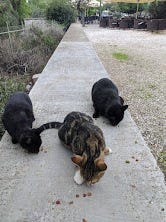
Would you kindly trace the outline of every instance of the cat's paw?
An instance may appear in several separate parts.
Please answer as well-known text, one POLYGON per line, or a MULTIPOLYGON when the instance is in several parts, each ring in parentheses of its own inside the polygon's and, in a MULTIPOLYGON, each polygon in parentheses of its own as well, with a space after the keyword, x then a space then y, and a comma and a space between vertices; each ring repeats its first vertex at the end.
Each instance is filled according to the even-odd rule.
POLYGON ((95 112, 93 115, 93 118, 97 118, 101 115, 100 114, 95 112))
POLYGON ((74 180, 77 184, 81 185, 84 181, 84 180, 80 173, 80 170, 77 170, 74 176, 74 180))
POLYGON ((107 147, 106 149, 105 147, 104 154, 107 155, 112 153, 112 149, 107 147))

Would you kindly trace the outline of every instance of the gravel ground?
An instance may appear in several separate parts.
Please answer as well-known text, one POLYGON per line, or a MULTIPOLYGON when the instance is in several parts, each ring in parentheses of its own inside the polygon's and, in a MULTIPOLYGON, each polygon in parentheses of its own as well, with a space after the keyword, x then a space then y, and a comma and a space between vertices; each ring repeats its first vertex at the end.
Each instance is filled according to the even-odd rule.
POLYGON ((159 32, 161 33, 133 30, 124 30, 104 28, 99 27, 99 25, 95 24, 86 26, 84 30, 89 39, 92 43, 98 55, 110 77, 118 87, 121 95, 125 98, 125 103, 129 105, 129 110, 132 116, 139 128, 144 138, 158 162, 166 177, 166 32, 159 32), (118 53, 116 52, 128 55, 128 60, 119 60, 113 57, 113 53, 118 53))

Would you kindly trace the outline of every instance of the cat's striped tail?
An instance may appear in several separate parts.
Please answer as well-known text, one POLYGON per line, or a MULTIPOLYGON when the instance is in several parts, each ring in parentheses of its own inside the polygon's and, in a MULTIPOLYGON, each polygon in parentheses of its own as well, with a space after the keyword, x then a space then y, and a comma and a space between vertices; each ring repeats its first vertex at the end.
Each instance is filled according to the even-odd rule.
POLYGON ((44 124, 39 127, 40 128, 35 129, 35 131, 39 134, 45 130, 55 128, 55 129, 59 129, 61 127, 62 123, 58 122, 51 122, 44 124))

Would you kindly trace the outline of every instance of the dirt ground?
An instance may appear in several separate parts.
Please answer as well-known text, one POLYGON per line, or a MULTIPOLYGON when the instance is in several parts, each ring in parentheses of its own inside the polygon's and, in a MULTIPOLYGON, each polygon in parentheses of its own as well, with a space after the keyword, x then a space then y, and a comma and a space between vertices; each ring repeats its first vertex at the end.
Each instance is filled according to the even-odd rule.
POLYGON ((118 29, 102 28, 97 24, 93 24, 85 26, 84 30, 89 39, 92 43, 98 55, 110 77, 118 87, 121 95, 125 100, 125 104, 129 104, 129 110, 132 116, 139 128, 144 138, 158 162, 159 165, 166 176, 166 31, 158 33, 139 30, 122 30, 118 29), (113 53, 120 53, 129 57, 126 59, 115 58, 113 53))

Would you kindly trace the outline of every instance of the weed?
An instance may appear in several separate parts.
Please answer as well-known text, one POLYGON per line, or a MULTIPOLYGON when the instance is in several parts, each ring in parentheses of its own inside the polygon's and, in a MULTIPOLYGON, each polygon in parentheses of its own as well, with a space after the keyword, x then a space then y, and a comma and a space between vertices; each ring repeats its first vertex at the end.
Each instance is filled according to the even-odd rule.
POLYGON ((157 89, 157 85, 155 83, 151 83, 149 86, 149 88, 153 90, 157 89))
POLYGON ((158 159, 159 166, 160 166, 165 176, 166 179, 166 149, 162 149, 164 150, 160 152, 158 159))
POLYGON ((129 56, 126 54, 118 52, 114 52, 112 55, 113 57, 121 61, 125 61, 129 60, 129 56))
POLYGON ((6 102, 10 94, 16 91, 24 91, 26 84, 32 75, 37 73, 41 73, 45 65, 56 48, 63 35, 62 32, 54 30, 48 30, 44 32, 40 29, 36 27, 32 27, 28 32, 23 33, 19 35, 12 35, 12 49, 13 47, 12 53, 9 43, 8 39, 0 39, 0 137, 4 134, 4 129, 1 120, 1 116, 3 112, 6 102))

